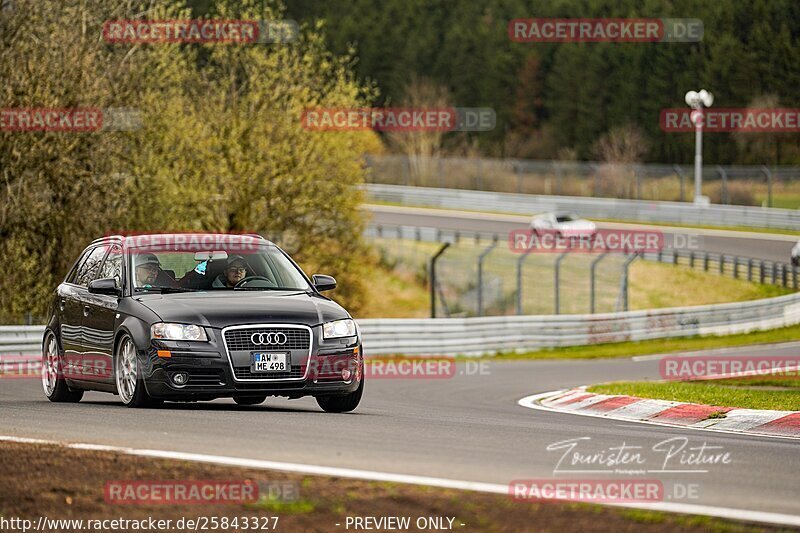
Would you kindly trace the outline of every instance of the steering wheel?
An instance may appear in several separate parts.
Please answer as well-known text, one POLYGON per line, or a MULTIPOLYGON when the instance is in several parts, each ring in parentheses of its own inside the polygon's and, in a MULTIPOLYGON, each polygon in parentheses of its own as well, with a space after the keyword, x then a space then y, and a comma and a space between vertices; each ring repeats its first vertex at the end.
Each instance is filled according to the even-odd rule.
POLYGON ((253 275, 255 276, 249 276, 244 278, 238 282, 236 284, 233 288, 236 289, 242 288, 248 283, 252 281, 264 281, 268 283, 267 287, 268 286, 275 286, 275 283, 270 279, 263 276, 253 275))

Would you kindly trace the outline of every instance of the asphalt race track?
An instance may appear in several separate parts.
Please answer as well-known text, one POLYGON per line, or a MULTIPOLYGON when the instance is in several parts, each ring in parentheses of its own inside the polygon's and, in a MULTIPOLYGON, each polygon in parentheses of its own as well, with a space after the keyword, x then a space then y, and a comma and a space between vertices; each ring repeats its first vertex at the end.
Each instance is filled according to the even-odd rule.
MULTIPOLYGON (((401 225, 438 228, 451 230, 474 231, 498 234, 505 237, 511 230, 526 229, 531 218, 514 215, 474 213, 376 205, 371 205, 367 208, 371 215, 373 223, 390 226, 401 225)), ((790 250, 799 238, 787 235, 745 233, 745 237, 734 232, 722 230, 686 229, 670 227, 658 227, 666 234, 694 235, 702 251, 734 255, 749 258, 790 263, 790 250)), ((648 226, 629 224, 598 223, 599 228, 627 227, 631 228, 648 226)))
MULTIPOLYGON (((667 484, 679 483, 696 487, 697 497, 680 503, 794 515, 800 520, 800 440, 748 436, 630 423, 529 409, 517 404, 521 397, 579 385, 626 379, 658 378, 658 360, 650 358, 582 361, 487 361, 481 373, 475 363, 459 363, 457 374, 449 379, 371 379, 367 384, 363 402, 354 414, 324 414, 312 399, 290 400, 270 398, 260 407, 239 407, 230 400, 189 404, 171 404, 156 410, 125 409, 115 396, 88 392, 80 404, 52 404, 45 399, 38 379, 17 379, 0 381, 0 435, 199 453, 424 476, 507 485, 515 479, 552 478, 562 452, 546 448, 563 440, 590 437, 579 444, 585 453, 598 452, 622 445, 640 446, 648 465, 675 472, 650 475, 667 484), (662 463, 665 454, 653 451, 653 445, 677 437, 687 437, 686 449, 704 444, 729 453, 730 463, 693 467, 676 454, 668 464, 662 463)), ((476 220, 464 214, 425 212, 399 213, 396 208, 373 208, 374 222, 505 233, 520 226, 521 217, 487 216, 476 220)), ((713 251, 786 261, 794 238, 740 237, 704 234, 704 248, 713 251)), ((759 355, 795 355, 798 345, 757 347, 759 355)), ((725 353, 754 353, 748 347, 721 351, 725 353)), ((577 475, 557 474, 571 479, 577 475)))
MULTIPOLYGON (((706 473, 657 474, 665 485, 672 482, 696 485, 699 498, 685 503, 799 515, 800 441, 679 429, 534 410, 517 405, 518 400, 534 393, 615 379, 657 378, 658 361, 622 359, 585 361, 492 361, 481 374, 459 362, 458 373, 450 379, 374 379, 368 382, 362 404, 354 414, 333 415, 323 413, 312 399, 288 400, 271 398, 258 407, 239 407, 229 400, 189 404, 170 404, 158 410, 125 409, 113 395, 89 392, 80 404, 52 404, 44 398, 38 379, 3 380, 0 398, 0 434, 57 440, 220 455, 505 484, 515 479, 552 478, 562 451, 547 451, 547 446, 570 438, 591 437, 580 449, 594 453, 617 445, 642 446, 649 466, 659 466, 663 455, 648 451, 660 441, 685 435, 689 446, 721 446, 733 460, 728 464, 709 465, 706 473)), ((678 470, 694 467, 678 463, 678 456, 667 465, 678 470)), ((792 348, 772 348, 772 355, 791 353, 792 348)))

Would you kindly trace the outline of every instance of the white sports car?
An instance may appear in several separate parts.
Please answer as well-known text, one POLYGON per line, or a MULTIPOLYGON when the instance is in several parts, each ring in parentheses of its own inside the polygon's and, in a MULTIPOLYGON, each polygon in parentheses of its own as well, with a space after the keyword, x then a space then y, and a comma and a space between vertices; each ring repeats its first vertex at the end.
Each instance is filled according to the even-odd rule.
POLYGON ((594 235, 597 231, 596 224, 571 213, 561 213, 557 212, 537 215, 531 220, 531 229, 537 234, 549 232, 555 232, 558 237, 572 237, 589 236, 594 235))

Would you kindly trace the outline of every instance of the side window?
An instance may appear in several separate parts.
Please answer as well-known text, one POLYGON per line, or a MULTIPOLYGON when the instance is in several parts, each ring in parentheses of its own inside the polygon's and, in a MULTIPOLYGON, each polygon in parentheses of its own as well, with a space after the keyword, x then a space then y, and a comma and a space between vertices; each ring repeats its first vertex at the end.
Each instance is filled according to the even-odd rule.
POLYGON ((117 287, 122 287, 122 251, 120 247, 114 244, 111 248, 101 268, 99 273, 96 277, 97 279, 114 278, 117 283, 117 287))
POLYGON ((70 272, 65 280, 68 283, 76 283, 77 274, 80 269, 85 262, 91 251, 90 249, 85 249, 82 253, 72 270, 70 272))
POLYGON ((101 263, 106 251, 106 246, 99 246, 94 248, 77 270, 77 272, 74 283, 87 288, 89 281, 93 280, 101 263))

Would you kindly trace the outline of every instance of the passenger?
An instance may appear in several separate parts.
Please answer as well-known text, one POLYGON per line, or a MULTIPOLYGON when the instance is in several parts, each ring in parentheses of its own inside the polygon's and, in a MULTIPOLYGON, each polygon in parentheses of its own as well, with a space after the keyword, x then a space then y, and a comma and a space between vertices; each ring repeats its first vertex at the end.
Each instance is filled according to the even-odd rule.
POLYGON ((160 262, 156 255, 151 253, 145 253, 136 256, 135 260, 136 280, 136 286, 148 288, 151 287, 175 287, 175 280, 162 270, 160 262))

